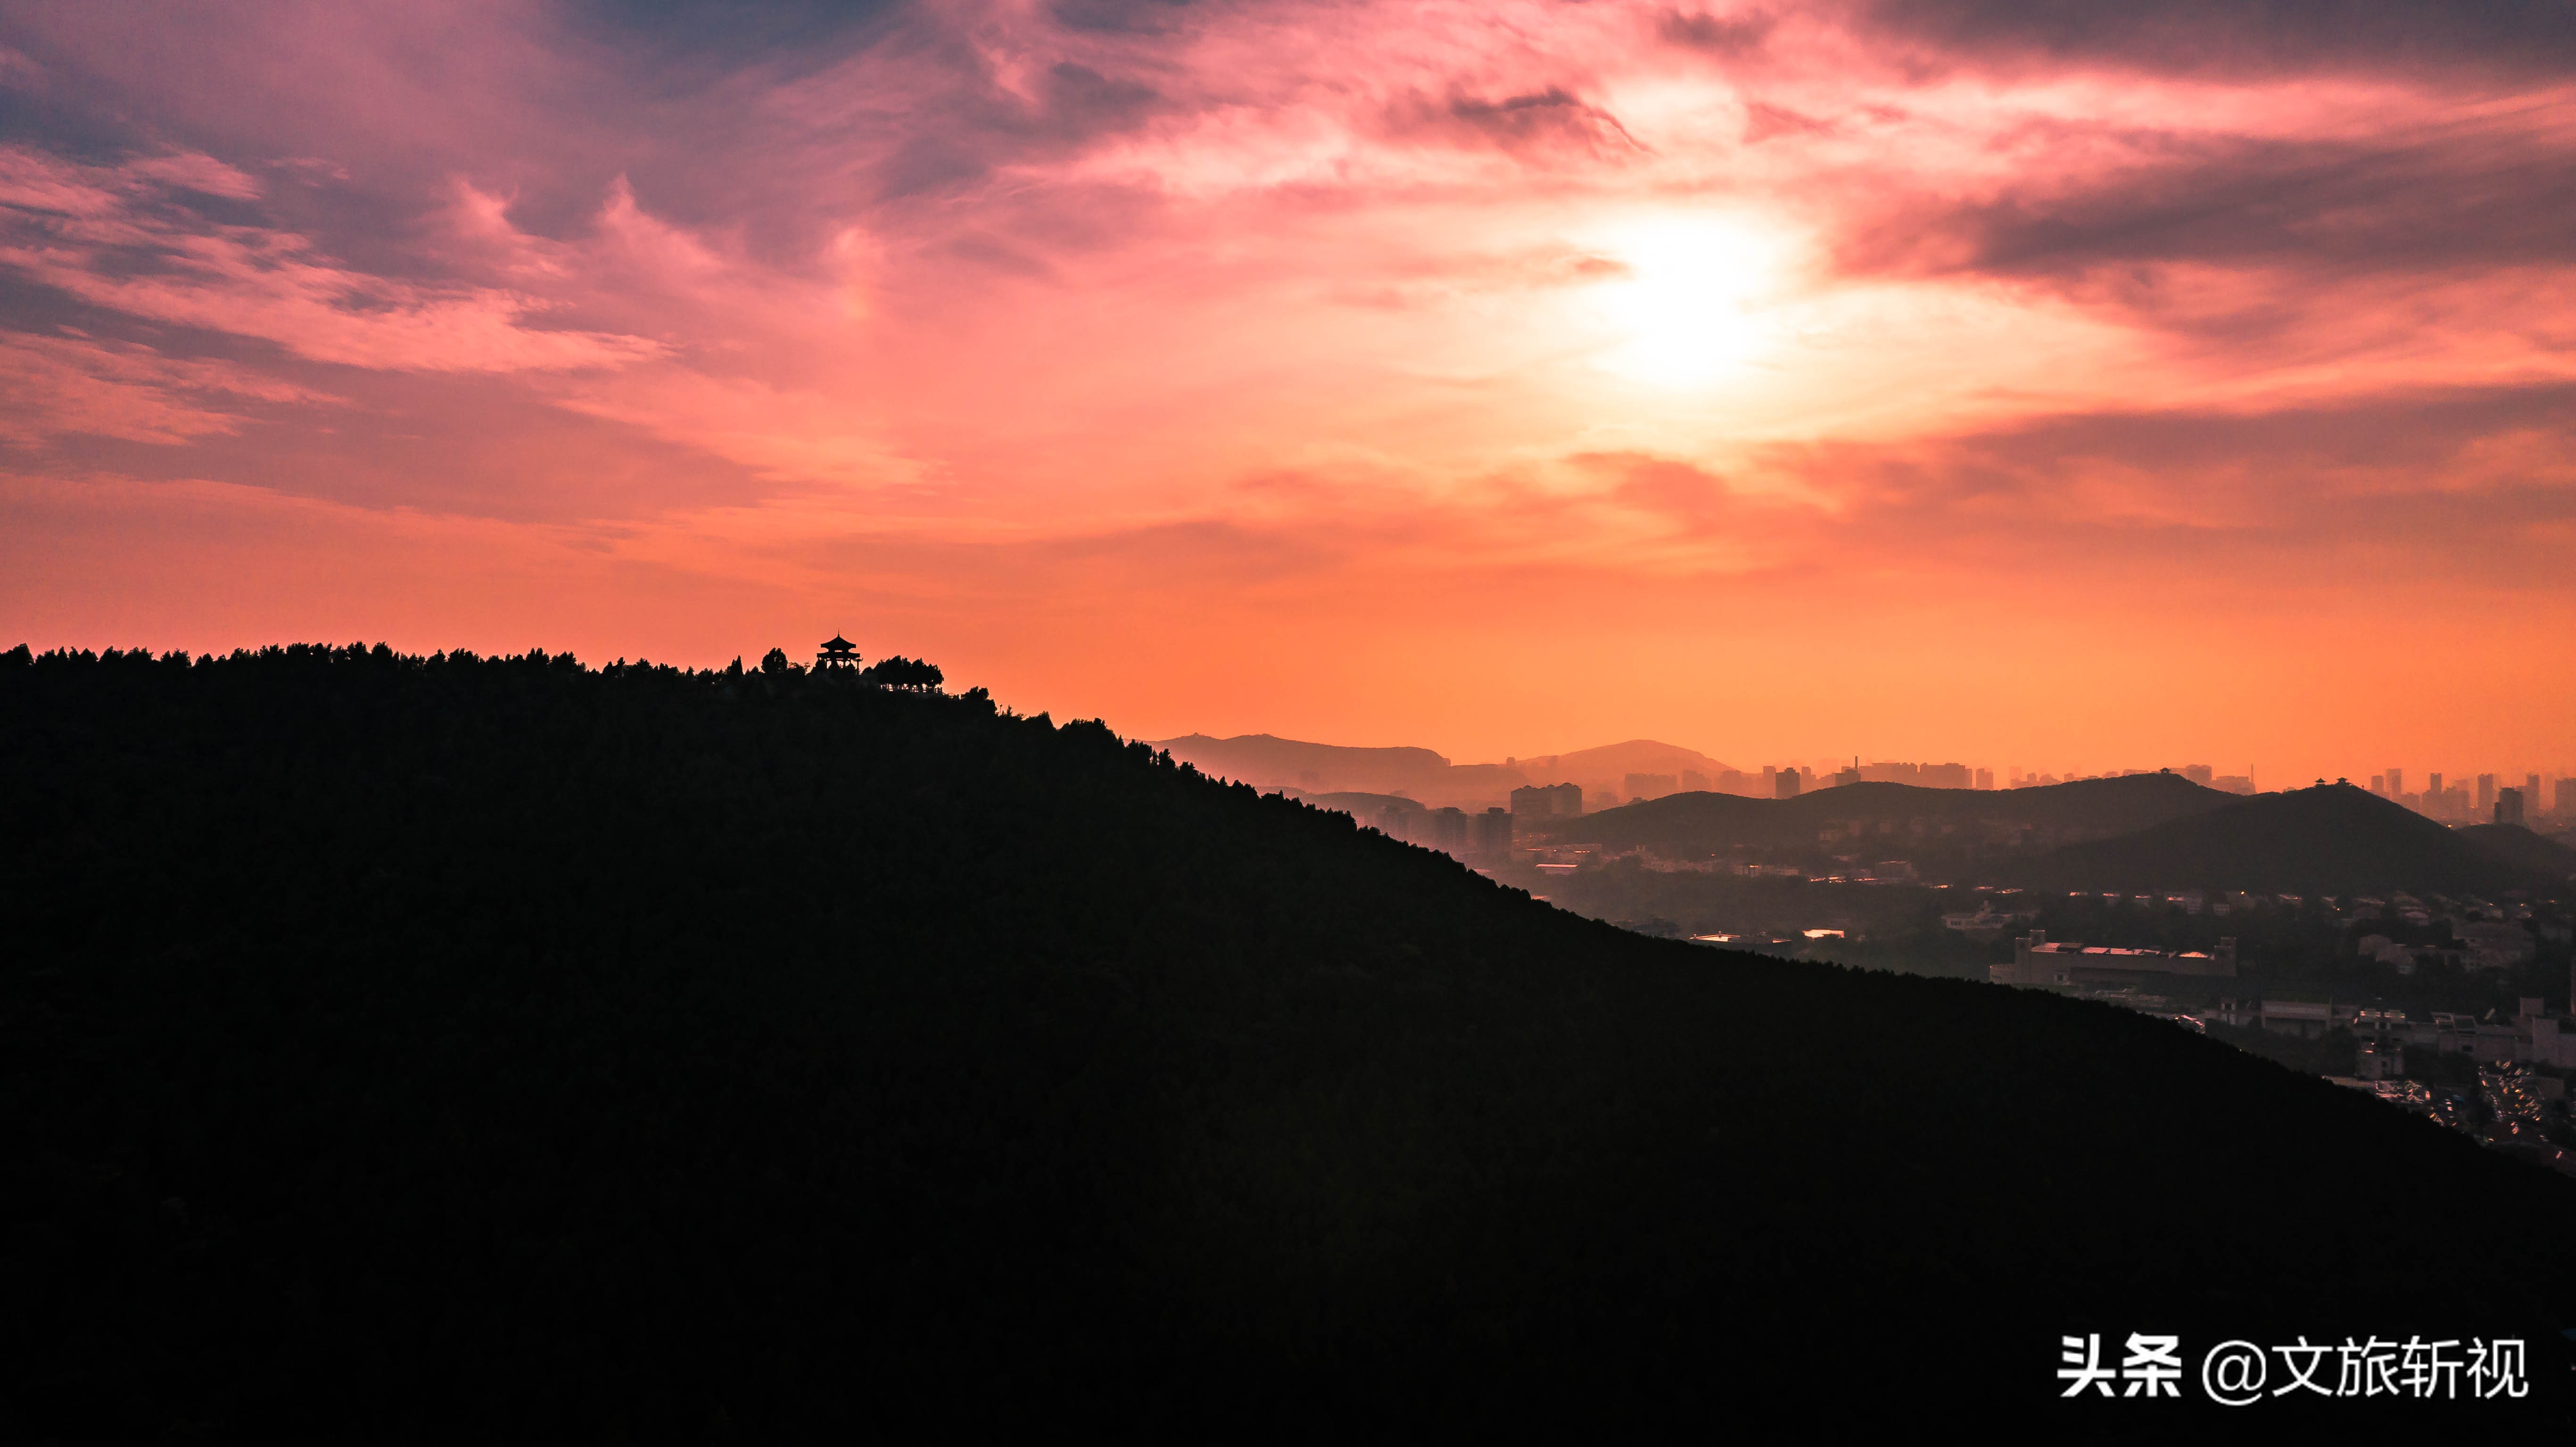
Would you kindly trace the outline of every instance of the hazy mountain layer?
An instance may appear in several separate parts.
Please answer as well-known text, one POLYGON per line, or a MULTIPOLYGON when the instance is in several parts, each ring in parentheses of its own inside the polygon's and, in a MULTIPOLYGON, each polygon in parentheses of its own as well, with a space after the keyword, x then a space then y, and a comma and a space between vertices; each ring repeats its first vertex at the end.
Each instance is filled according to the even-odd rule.
POLYGON ((1312 793, 1404 794, 1427 804, 1483 806, 1502 803, 1511 789, 1530 783, 1527 774, 1497 765, 1454 765, 1432 750, 1416 748, 1357 748, 1280 739, 1266 734, 1219 739, 1196 735, 1160 741, 1152 745, 1210 774, 1267 789, 1289 787, 1312 793))
POLYGON ((1288 787, 1311 793, 1400 793, 1433 806, 1456 805, 1480 808, 1505 803, 1509 790, 1529 784, 1579 783, 1587 792, 1623 793, 1629 773, 1672 775, 1698 771, 1713 779, 1730 767, 1696 751, 1648 740, 1635 740, 1572 753, 1516 759, 1506 764, 1455 764, 1431 750, 1416 748, 1358 748, 1302 742, 1261 734, 1219 739, 1196 734, 1154 743, 1206 772, 1265 788, 1288 787))
POLYGON ((1579 782, 1589 788, 1619 788, 1628 773, 1679 775, 1686 771, 1698 771, 1713 779, 1733 767, 1694 750, 1655 741, 1641 739, 1556 755, 1517 758, 1514 763, 1523 771, 1546 782, 1579 782))
POLYGON ((2005 850, 2045 847, 2069 839, 2120 834, 2224 806, 2236 797, 2199 786, 2177 775, 2154 774, 2000 791, 1942 789, 1874 782, 1817 790, 1792 799, 1758 799, 1711 793, 1679 794, 1588 815, 1559 832, 1565 841, 1621 848, 1645 846, 1676 853, 1720 853, 1740 847, 1831 846, 1838 850, 1887 848, 1967 859, 2005 850))

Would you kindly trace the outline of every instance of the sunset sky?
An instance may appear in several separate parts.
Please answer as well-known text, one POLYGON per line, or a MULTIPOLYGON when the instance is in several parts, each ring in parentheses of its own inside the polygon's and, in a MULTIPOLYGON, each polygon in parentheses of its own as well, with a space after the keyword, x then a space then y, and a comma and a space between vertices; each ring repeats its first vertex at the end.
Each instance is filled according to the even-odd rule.
POLYGON ((1434 747, 1464 762, 1654 736, 1745 766, 1834 753, 2083 771, 2206 762, 2274 784, 2381 769, 2576 771, 2576 17, 2567 4, 1889 2, 1705 9, 1614 4, 992 3, 12 3, 0 12, 0 645, 218 649, 308 638, 710 664, 846 632, 866 654, 924 654, 1009 704, 1154 738, 1193 730, 1434 747))

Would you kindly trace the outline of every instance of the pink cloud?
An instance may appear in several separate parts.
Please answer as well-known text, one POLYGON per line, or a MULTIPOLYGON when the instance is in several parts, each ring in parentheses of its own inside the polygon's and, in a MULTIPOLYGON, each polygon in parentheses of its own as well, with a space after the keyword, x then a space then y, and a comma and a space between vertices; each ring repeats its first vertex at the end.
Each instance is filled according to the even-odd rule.
POLYGON ((0 333, 0 387, 5 387, 10 405, 0 409, 0 439, 31 445, 73 434, 176 446, 207 436, 239 432, 245 419, 221 408, 245 400, 275 403, 317 403, 332 400, 311 390, 223 363, 172 358, 142 346, 105 344, 87 338, 0 333))
POLYGON ((125 314, 273 342, 311 360, 374 368, 431 371, 516 371, 616 367, 661 354, 662 344, 643 337, 527 326, 548 305, 541 297, 497 288, 423 285, 355 272, 319 254, 306 237, 282 230, 196 222, 155 205, 169 191, 197 191, 233 199, 257 198, 258 186, 242 173, 202 155, 154 156, 111 167, 78 165, 7 147, 0 160, 0 264, 80 299, 125 314))

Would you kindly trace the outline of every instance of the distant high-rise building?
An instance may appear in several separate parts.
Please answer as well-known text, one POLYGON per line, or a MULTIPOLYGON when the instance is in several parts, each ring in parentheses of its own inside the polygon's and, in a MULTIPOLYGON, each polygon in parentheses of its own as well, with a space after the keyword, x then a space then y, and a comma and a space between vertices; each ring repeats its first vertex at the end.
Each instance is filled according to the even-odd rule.
MULTIPOLYGON (((2536 812, 2542 807, 2541 777, 2538 773, 2527 774, 2523 787, 2526 808, 2536 812)), ((2576 1005, 2571 1005, 2571 1010, 2576 1010, 2576 1005)))
POLYGON ((1664 774, 1630 773, 1624 777, 1625 792, 1630 799, 1654 799, 1676 792, 1678 781, 1676 775, 1664 774))
POLYGON ((2387 783, 2385 775, 2375 775, 2371 777, 2370 790, 2374 795, 2385 797, 2388 793, 2387 783))
POLYGON ((1711 787, 1709 777, 1701 772, 1684 770, 1680 777, 1680 788, 1686 792, 1707 792, 1711 787))
POLYGON ((2404 793, 2404 771, 2400 768, 2392 766, 2386 772, 2387 792, 2393 799, 2404 793))
POLYGON ((1796 769, 1793 767, 1777 771, 1774 777, 1775 797, 1781 799, 1795 798, 1800 794, 1801 778, 1796 769))
POLYGON ((1454 854, 1463 853, 1469 844, 1469 818, 1463 810, 1455 807, 1444 807, 1429 811, 1426 819, 1428 838, 1421 841, 1436 849, 1454 854))
POLYGON ((2493 822, 2500 825, 2507 824, 2520 825, 2524 823, 2524 795, 2519 788, 2507 787, 2499 791, 2493 807, 2493 822))
POLYGON ((2494 773, 2476 775, 2476 808, 2481 815, 2491 814, 2497 800, 2498 779, 2494 773))
POLYGON ((1991 792, 1995 787, 1995 774, 1990 768, 1980 768, 1975 771, 1974 787, 1978 790, 1991 792))
POLYGON ((1515 817, 1537 819, 1542 818, 1579 816, 1583 811, 1582 787, 1578 784, 1563 783, 1549 786, 1527 786, 1513 790, 1510 795, 1510 811, 1515 817))
POLYGON ((2428 772, 2425 796, 2428 811, 2437 805, 2444 792, 2442 772, 2428 772))
POLYGON ((2204 764, 2188 764, 2180 771, 2188 781, 2206 787, 2212 786, 2214 778, 2214 766, 2204 764))
POLYGON ((2562 777, 2555 781, 2555 812, 2563 815, 2576 813, 2576 778, 2562 777))
POLYGON ((1475 848, 1478 853, 1492 859, 1500 859, 1509 856, 1513 841, 1513 814, 1507 809, 1493 806, 1475 819, 1475 848))

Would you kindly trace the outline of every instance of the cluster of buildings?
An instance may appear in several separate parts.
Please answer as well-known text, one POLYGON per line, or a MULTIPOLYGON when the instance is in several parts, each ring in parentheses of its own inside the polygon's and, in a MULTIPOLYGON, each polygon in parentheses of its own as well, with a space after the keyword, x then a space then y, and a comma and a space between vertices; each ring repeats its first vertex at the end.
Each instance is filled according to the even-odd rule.
MULTIPOLYGON (((1601 808, 1683 792, 1706 791, 1762 798, 1792 798, 1815 790, 1865 782, 1887 782, 1939 789, 1993 790, 1999 787, 1997 771, 1956 762, 1862 761, 1856 757, 1848 764, 1819 769, 1796 765, 1767 766, 1758 771, 1723 770, 1713 774, 1685 770, 1674 774, 1632 773, 1625 777, 1622 791, 1595 791, 1592 807, 1601 808)), ((2163 772, 2178 773, 2203 786, 2245 795, 2257 792, 2252 774, 2222 775, 2208 764, 2190 764, 2178 769, 2122 769, 2097 774, 2024 772, 2018 764, 2007 767, 2000 788, 2029 788, 2091 779, 2125 777, 2163 772)))
MULTIPOLYGON (((2384 1075, 2327 1077, 2332 1083, 2369 1092, 2399 1108, 2478 1139, 2482 1144, 2567 1175, 2576 1176, 2576 1154, 2563 1146, 2567 1116, 2566 1082, 2533 1064, 2482 1060, 2476 1071, 2475 1092, 2456 1086, 2433 1086, 2414 1080, 2384 1075), (2471 1104, 2473 1098, 2486 1107, 2483 1117, 2471 1104)), ((2363 1046, 2363 1069, 2372 1068, 2372 1046, 2363 1046)))
POLYGON ((1816 773, 1789 765, 1764 767, 1758 771, 1726 770, 1709 773, 1686 769, 1673 774, 1631 772, 1624 777, 1620 793, 1597 792, 1596 807, 1613 807, 1620 803, 1652 799, 1678 793, 1711 792, 1758 798, 1792 798, 1815 786, 1816 773))
POLYGON ((2406 790, 2407 776, 2403 768, 2393 767, 2370 778, 2370 791, 2426 816, 2447 822, 2526 824, 2544 813, 2576 818, 2576 778, 2560 777, 2546 780, 2538 773, 2526 773, 2518 785, 2503 784, 2496 773, 2479 774, 2469 779, 2428 771, 2421 791, 2406 790), (2545 783, 2552 792, 2544 796, 2545 783))
POLYGON ((1855 756, 1852 766, 1835 772, 1832 783, 1839 785, 1866 782, 1890 782, 1930 788, 1992 790, 1995 774, 1989 769, 1971 770, 1969 766, 1958 763, 1875 762, 1863 765, 1855 756))
POLYGON ((2251 1026, 2312 1039, 2336 1028, 2351 1031, 2359 1045, 2355 1077, 2367 1081, 2404 1075, 2407 1049, 2466 1057, 2484 1065, 2524 1065, 2555 1069, 2576 1069, 2576 1025, 2548 1014, 2542 998, 2524 997, 2511 1019, 2436 1011, 2419 1020, 2401 1010, 2289 1000, 2225 1001, 2210 1018, 2222 1024, 2251 1026))
MULTIPOLYGON (((2550 1016, 2541 998, 2523 997, 2512 1019, 2436 1010, 2417 1020, 2404 1010, 2324 1000, 2220 998, 2216 1007, 2184 1023, 2218 1023, 2316 1038, 2339 1028, 2353 1033, 2359 1045, 2357 1079, 2371 1081, 2403 1075, 2407 1049, 2468 1057, 2483 1065, 2576 1070, 2576 1023, 2550 1016)), ((2123 994, 2187 978, 2234 979, 2237 975, 2236 939, 2223 937, 2210 952, 2118 948, 2052 941, 2037 929, 2016 938, 2013 962, 1989 966, 1990 979, 1997 984, 2123 994)), ((2534 956, 2534 935, 2515 922, 2480 919, 2453 924, 2458 945, 2441 950, 2474 970, 2528 964, 2534 956)), ((2433 947, 2396 946, 2384 935, 2370 935, 2357 942, 2363 957, 2390 960, 2389 951, 2410 951, 2410 961, 2433 947)), ((2576 967, 2571 967, 2571 998, 2576 998, 2576 967)))
POLYGON ((2469 971, 2507 969, 2529 963, 2537 954, 2536 936, 2514 922, 2480 919, 2452 923, 2453 945, 2403 944, 2384 934, 2366 934, 2355 943, 2358 956, 2393 966, 2400 975, 2411 975, 2424 964, 2447 963, 2469 971))
POLYGON ((1793 764, 1766 766, 1757 771, 1724 770, 1713 773, 1685 770, 1673 774, 1627 773, 1620 793, 1596 792, 1595 808, 1689 792, 1718 792, 1744 797, 1787 799, 1822 788, 1862 782, 1893 782, 1931 788, 1991 790, 1996 787, 1994 771, 1956 763, 1872 762, 1864 764, 1856 758, 1850 766, 1820 770, 1793 764))
POLYGON ((2214 951, 2163 952, 2147 949, 2095 946, 2046 940, 2045 931, 2035 930, 2016 939, 2014 962, 1989 966, 1990 979, 1995 983, 2038 987, 2129 986, 2177 977, 2234 977, 2237 972, 2236 940, 2223 937, 2214 951))
POLYGON ((1422 808, 1392 804, 1381 807, 1373 825, 1387 836, 1432 848, 1466 861, 1497 862, 1507 860, 1513 847, 1513 812, 1496 806, 1473 815, 1458 807, 1422 808))
MULTIPOLYGON (((1580 784, 1562 783, 1554 785, 1534 785, 1513 789, 1509 796, 1509 812, 1515 819, 1532 820, 1575 817, 1583 814, 1584 792, 1580 784)), ((1632 784, 1639 776, 1629 775, 1632 784)))
POLYGON ((2203 786, 2241 795, 2251 795, 2257 791, 2251 769, 2245 775, 2226 775, 2217 773, 2214 766, 2206 764, 2188 764, 2179 769, 2128 769, 2107 771, 2100 774, 2079 774, 2071 772, 2063 777, 2049 773, 2034 772, 2025 774, 2018 765, 2008 766, 2006 788, 2041 787, 2101 778, 2118 778, 2160 773, 2178 773, 2189 781, 2203 786))

